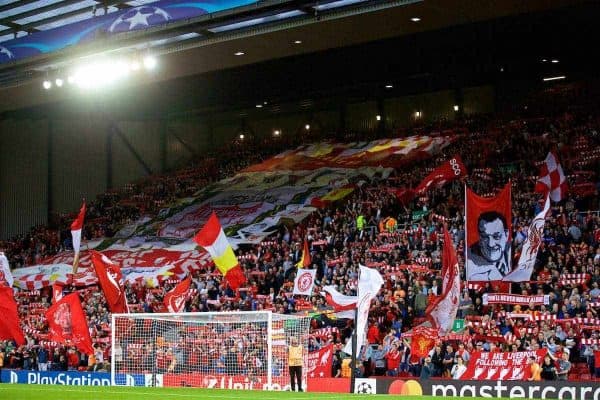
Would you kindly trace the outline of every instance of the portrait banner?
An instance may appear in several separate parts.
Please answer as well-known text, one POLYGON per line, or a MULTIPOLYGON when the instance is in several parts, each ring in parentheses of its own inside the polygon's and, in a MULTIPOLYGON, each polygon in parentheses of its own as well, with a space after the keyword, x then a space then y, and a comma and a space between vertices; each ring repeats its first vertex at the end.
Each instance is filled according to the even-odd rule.
POLYGON ((510 182, 494 197, 486 198, 477 195, 466 187, 466 261, 466 281, 500 281, 512 271, 511 259, 511 187, 510 182))

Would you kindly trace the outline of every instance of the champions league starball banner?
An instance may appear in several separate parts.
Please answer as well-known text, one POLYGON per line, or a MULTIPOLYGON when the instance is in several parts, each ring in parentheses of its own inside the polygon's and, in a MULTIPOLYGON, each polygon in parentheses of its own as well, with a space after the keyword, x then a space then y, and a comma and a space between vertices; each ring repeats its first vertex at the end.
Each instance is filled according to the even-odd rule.
POLYGON ((27 36, 0 43, 0 63, 5 63, 52 52, 71 46, 89 42, 98 38, 103 38, 120 33, 140 30, 212 13, 223 11, 255 3, 255 0, 164 0, 95 17, 56 28, 33 33, 27 36))

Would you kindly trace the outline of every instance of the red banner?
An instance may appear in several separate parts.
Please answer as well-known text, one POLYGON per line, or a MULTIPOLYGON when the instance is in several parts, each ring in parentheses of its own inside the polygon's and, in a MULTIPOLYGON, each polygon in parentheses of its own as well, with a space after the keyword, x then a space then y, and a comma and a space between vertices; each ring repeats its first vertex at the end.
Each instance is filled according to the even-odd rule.
POLYGON ((534 351, 512 352, 497 352, 493 353, 487 352, 474 352, 471 356, 466 370, 460 377, 461 380, 523 380, 528 379, 531 375, 529 364, 530 357, 535 356, 539 365, 548 351, 545 349, 534 351))
POLYGON ((510 181, 497 196, 490 198, 480 197, 470 190, 466 188, 467 250, 466 275, 466 281, 499 281, 512 270, 511 259, 511 188, 510 181))
POLYGON ((331 377, 332 368, 333 352, 333 344, 331 343, 315 351, 309 352, 308 357, 308 361, 307 376, 311 378, 327 378, 331 377))

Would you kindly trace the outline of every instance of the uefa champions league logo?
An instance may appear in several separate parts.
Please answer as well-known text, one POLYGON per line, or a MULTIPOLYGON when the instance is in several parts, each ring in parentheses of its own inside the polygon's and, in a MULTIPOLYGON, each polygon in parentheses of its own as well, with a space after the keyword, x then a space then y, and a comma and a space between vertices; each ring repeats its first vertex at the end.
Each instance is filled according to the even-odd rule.
POLYGON ((168 22, 172 18, 166 11, 160 8, 151 6, 139 6, 127 11, 116 19, 107 30, 112 33, 123 32, 146 27, 160 23, 168 22))

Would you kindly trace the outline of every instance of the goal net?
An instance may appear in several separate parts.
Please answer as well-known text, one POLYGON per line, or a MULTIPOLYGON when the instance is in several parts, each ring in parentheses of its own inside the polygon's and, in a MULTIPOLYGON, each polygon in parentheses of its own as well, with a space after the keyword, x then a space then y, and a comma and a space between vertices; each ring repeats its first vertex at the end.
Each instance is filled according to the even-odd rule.
POLYGON ((111 373, 113 385, 177 386, 234 389, 287 390, 290 386, 287 349, 291 338, 296 336, 304 349, 303 387, 306 388, 306 368, 308 356, 308 344, 310 317, 277 314, 266 311, 250 312, 221 312, 166 314, 113 314, 112 319, 111 373))

